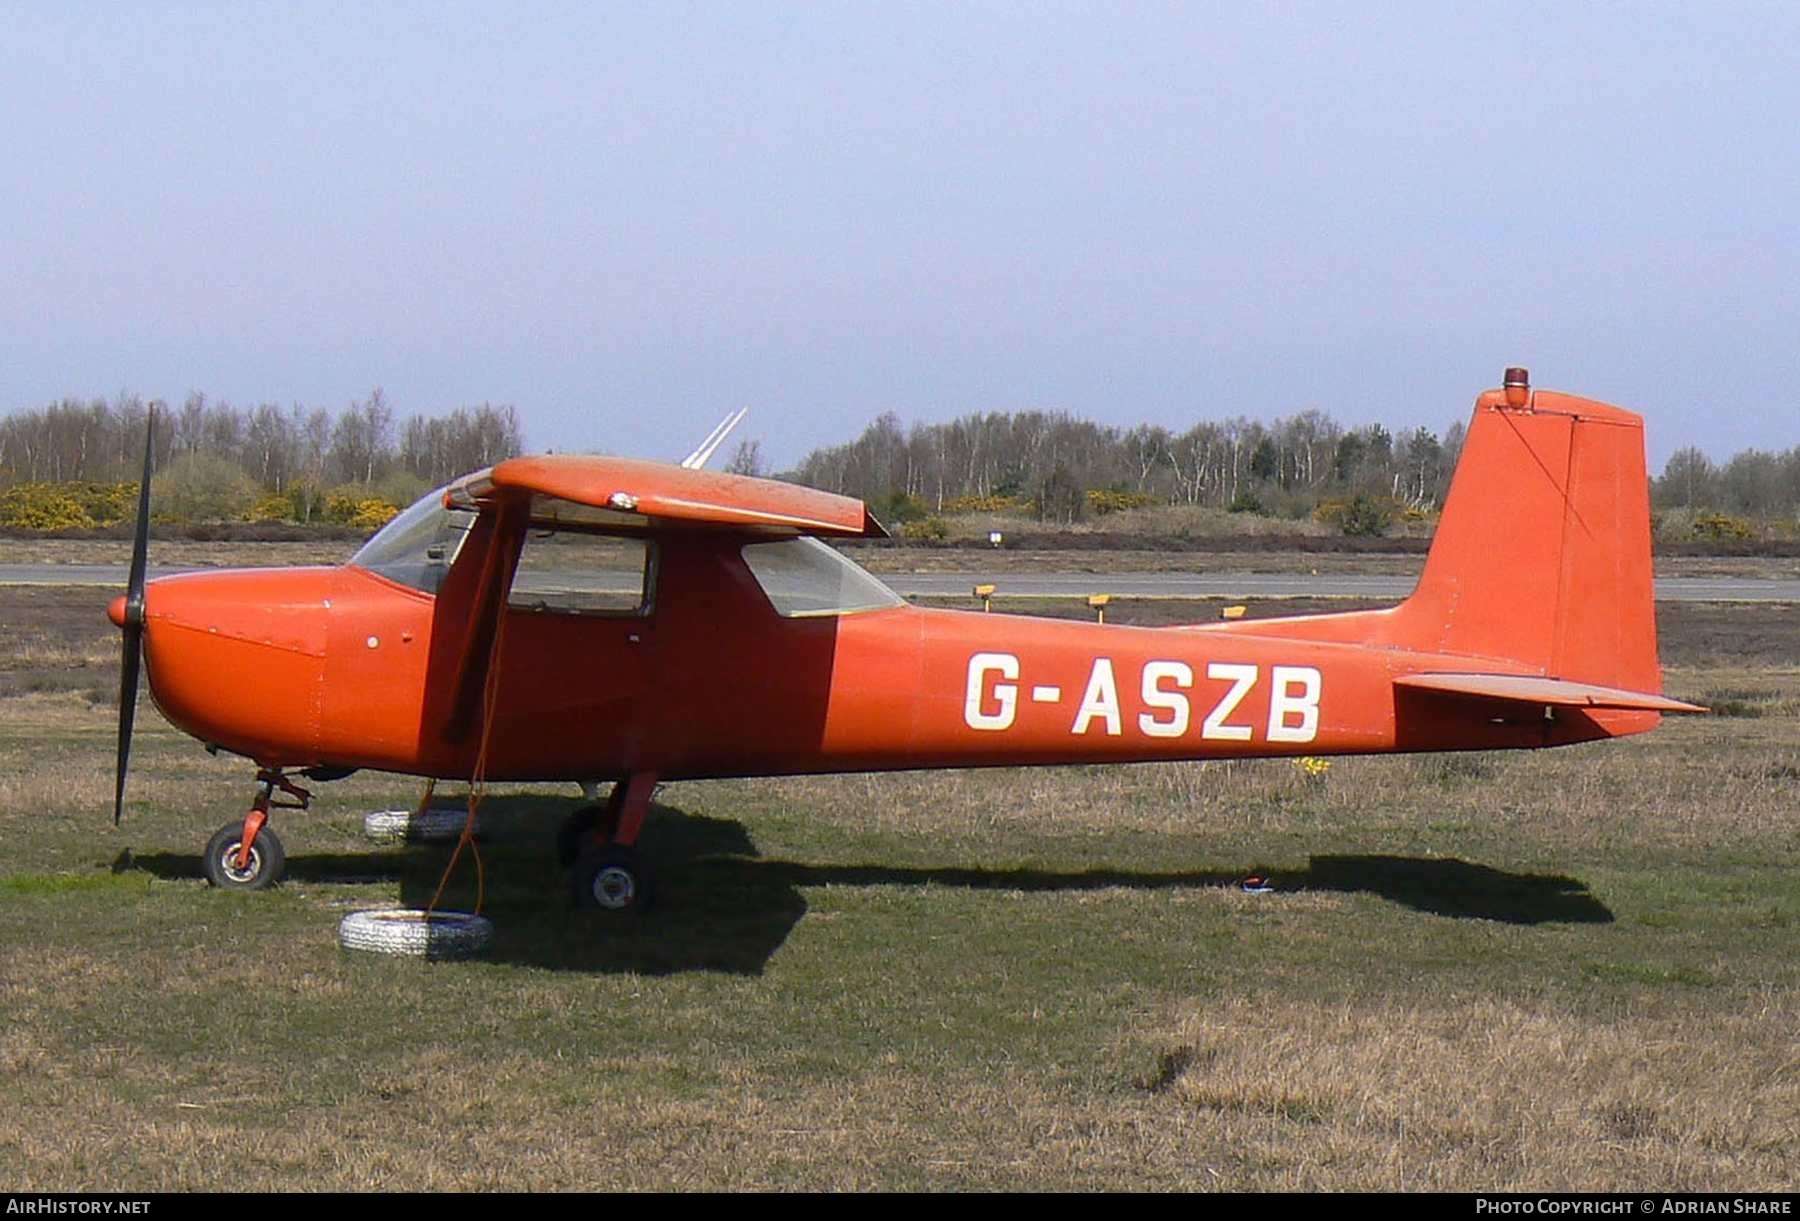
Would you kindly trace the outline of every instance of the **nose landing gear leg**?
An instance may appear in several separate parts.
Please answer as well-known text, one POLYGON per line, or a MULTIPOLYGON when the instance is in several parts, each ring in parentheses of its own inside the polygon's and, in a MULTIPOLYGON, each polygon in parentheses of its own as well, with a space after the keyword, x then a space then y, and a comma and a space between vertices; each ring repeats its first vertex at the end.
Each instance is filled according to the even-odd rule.
POLYGON ((264 890, 278 883, 285 869, 285 853, 279 839, 267 825, 270 808, 308 809, 311 792, 287 780, 279 769, 263 769, 258 772, 259 791, 250 810, 240 822, 227 823, 212 836, 206 847, 202 863, 209 882, 220 889, 264 890), (276 796, 277 791, 291 799, 286 800, 276 796))

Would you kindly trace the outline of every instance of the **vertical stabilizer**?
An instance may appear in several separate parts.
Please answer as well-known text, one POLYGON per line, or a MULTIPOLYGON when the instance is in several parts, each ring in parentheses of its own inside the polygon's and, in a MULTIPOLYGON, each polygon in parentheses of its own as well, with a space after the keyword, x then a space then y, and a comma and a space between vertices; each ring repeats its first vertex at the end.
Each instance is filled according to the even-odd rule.
POLYGON ((1660 691, 1653 598, 1648 492, 1642 419, 1622 409, 1574 396, 1530 389, 1523 369, 1508 370, 1507 387, 1480 395, 1419 587, 1397 613, 1396 633, 1409 647, 1524 663, 1546 676, 1643 692, 1660 691))

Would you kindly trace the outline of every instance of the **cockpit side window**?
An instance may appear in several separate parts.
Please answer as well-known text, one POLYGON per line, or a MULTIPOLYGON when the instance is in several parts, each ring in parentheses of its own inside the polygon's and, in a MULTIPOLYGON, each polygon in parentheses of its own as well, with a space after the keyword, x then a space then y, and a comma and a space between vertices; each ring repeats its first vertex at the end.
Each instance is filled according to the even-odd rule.
POLYGON ((779 615, 790 618, 831 616, 902 605, 904 601, 875 578, 819 540, 809 537, 746 544, 741 551, 746 564, 779 615))
POLYGON ((528 529, 508 597, 510 608, 541 613, 644 618, 652 612, 656 567, 656 547, 643 537, 598 534, 587 530, 528 529))
POLYGON ((476 515, 470 510, 444 508, 442 488, 426 495, 386 525, 357 552, 350 563, 399 583, 435 596, 463 544, 476 515))

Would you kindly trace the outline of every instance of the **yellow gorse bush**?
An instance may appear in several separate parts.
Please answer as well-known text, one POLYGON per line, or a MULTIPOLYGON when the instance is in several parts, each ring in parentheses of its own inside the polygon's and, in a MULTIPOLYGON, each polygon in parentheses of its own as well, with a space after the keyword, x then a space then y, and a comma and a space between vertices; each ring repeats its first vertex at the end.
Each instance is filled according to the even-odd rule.
POLYGON ((1719 512, 1697 514, 1694 519, 1692 527, 1695 537, 1716 540, 1747 540, 1755 537, 1755 528, 1748 519, 1719 512))
POLYGON ((372 530, 384 525, 398 515, 400 510, 397 506, 378 498, 366 498, 357 502, 347 524, 355 528, 372 530))
POLYGON ((1023 508, 1025 503, 1022 499, 1014 496, 988 495, 984 496, 966 496, 950 498, 943 503, 942 512, 956 514, 980 512, 1005 512, 1023 508))
POLYGON ((133 515, 136 485, 128 483, 65 482, 20 484, 0 491, 0 525, 39 530, 75 529, 109 525, 129 518, 133 515))
POLYGON ((904 522, 901 527, 901 535, 906 539, 916 541, 941 541, 947 538, 949 534, 948 524, 940 517, 932 516, 920 520, 904 522))
POLYGON ((1107 489, 1092 489, 1085 493, 1089 509, 1097 515, 1124 510, 1146 507, 1156 502, 1156 498, 1143 493, 1122 491, 1107 489))

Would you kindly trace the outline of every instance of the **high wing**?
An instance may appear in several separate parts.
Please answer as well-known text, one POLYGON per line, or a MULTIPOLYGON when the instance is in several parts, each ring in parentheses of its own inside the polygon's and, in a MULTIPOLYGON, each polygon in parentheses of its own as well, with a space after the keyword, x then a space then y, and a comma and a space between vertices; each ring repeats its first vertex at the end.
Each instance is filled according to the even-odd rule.
POLYGON ((719 473, 656 462, 601 456, 553 455, 510 459, 454 482, 445 493, 447 505, 476 510, 504 501, 527 500, 531 525, 652 525, 751 530, 787 530, 834 537, 887 537, 887 533, 860 500, 773 480, 719 473))
POLYGON ((1596 709, 1651 711, 1666 713, 1703 713, 1708 709, 1656 694, 1541 677, 1484 673, 1425 673, 1395 678, 1394 683, 1399 688, 1429 691, 1510 703, 1596 709))

